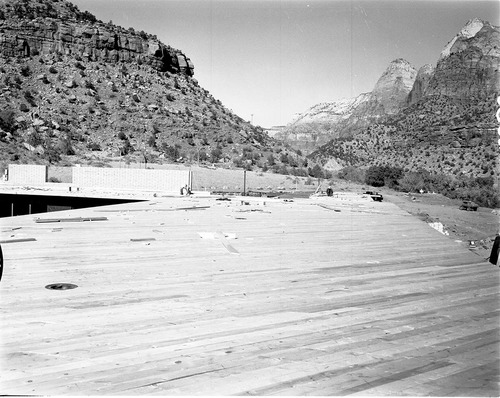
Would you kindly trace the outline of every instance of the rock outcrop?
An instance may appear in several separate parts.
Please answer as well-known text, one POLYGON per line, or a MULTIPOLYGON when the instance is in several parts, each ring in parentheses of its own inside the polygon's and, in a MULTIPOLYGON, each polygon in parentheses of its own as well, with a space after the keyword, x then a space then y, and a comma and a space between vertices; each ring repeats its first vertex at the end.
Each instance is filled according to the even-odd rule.
POLYGON ((321 103, 313 106, 305 112, 298 115, 291 123, 296 124, 315 122, 339 122, 346 119, 352 114, 353 110, 365 102, 369 100, 370 96, 369 94, 362 94, 356 97, 348 99, 344 99, 333 102, 321 103))
POLYGON ((403 59, 399 58, 391 62, 388 67, 377 82, 371 94, 383 107, 384 113, 389 115, 397 113, 402 108, 406 105, 406 99, 412 88, 417 74, 416 70, 410 63, 403 59))
POLYGON ((185 56, 182 52, 160 42, 155 36, 149 35, 144 32, 136 32, 131 28, 127 30, 111 23, 103 23, 87 12, 83 13, 79 11, 77 7, 65 1, 38 0, 32 1, 13 0, 6 2, 0 3, 0 53, 8 57, 27 57, 39 54, 50 54, 57 53, 80 58, 90 61, 117 62, 132 62, 149 65, 161 72, 179 73, 190 76, 194 75, 194 67, 190 59, 185 56))
POLYGON ((415 103, 421 98, 422 98, 429 84, 429 82, 433 75, 435 69, 431 64, 426 64, 420 68, 418 72, 412 89, 408 95, 406 101, 407 105, 411 105, 415 103))
POLYGON ((472 97, 489 98, 500 90, 499 72, 500 62, 500 28, 478 19, 473 19, 467 23, 461 31, 445 48, 441 54, 434 72, 425 91, 423 96, 438 95, 444 95, 449 97, 465 99, 472 97))
POLYGON ((349 136, 353 130, 363 128, 385 116, 397 113, 400 109, 406 105, 406 99, 411 90, 417 74, 416 70, 405 60, 400 58, 392 61, 376 83, 372 92, 360 94, 359 96, 349 99, 315 105, 297 117, 283 129, 278 138, 283 140, 304 152, 309 153, 319 146, 334 138, 349 136))
POLYGON ((476 18, 467 22, 463 29, 446 45, 441 53, 435 68, 429 65, 422 67, 418 74, 413 88, 407 99, 408 106, 414 104, 426 96, 440 95, 465 100, 471 97, 489 98, 500 90, 500 77, 499 73, 500 59, 500 49, 498 45, 500 41, 500 28, 476 18))
POLYGON ((192 163, 251 169, 271 169, 276 172, 286 172, 293 167, 294 172, 307 176, 306 166, 313 167, 301 156, 292 152, 285 153, 279 143, 268 136, 261 127, 254 126, 229 110, 192 77, 193 66, 182 52, 163 44, 150 34, 101 22, 88 12, 80 12, 77 7, 65 0, 0 0, 0 173, 7 163, 50 163, 108 165, 115 161, 130 163, 192 163))
POLYGON ((498 145, 495 140, 497 124, 495 119, 496 99, 500 92, 499 66, 500 62, 500 28, 475 18, 468 22, 462 30, 446 45, 439 58, 436 67, 425 65, 418 72, 411 90, 403 102, 404 92, 408 89, 413 73, 410 67, 406 68, 407 78, 389 79, 383 76, 371 94, 371 99, 358 106, 348 119, 351 124, 345 128, 349 133, 339 138, 335 138, 309 155, 310 159, 329 165, 333 159, 342 166, 363 167, 384 164, 405 169, 417 173, 424 171, 457 177, 478 178, 493 181, 497 172, 498 145), (358 128, 363 123, 353 124, 359 114, 363 120, 363 115, 372 115, 372 120, 364 127, 358 128), (381 109, 385 115, 376 120, 373 115, 381 115, 381 109), (362 109, 376 104, 380 106, 372 109, 362 109))

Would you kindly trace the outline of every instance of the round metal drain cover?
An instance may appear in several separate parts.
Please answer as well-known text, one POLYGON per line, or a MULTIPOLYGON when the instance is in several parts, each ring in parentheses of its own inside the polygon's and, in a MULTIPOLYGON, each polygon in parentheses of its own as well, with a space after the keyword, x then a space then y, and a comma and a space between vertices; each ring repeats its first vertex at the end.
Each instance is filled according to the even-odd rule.
POLYGON ((73 289, 79 286, 76 286, 78 285, 67 283, 57 283, 53 284, 50 284, 44 287, 50 290, 66 290, 73 289))

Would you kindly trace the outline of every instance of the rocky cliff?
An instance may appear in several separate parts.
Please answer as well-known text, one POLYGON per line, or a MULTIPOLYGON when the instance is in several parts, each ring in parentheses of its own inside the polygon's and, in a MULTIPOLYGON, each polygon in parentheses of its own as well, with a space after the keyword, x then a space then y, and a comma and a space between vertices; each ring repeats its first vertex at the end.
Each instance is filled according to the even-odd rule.
POLYGON ((306 153, 310 153, 319 146, 335 138, 349 136, 357 129, 365 127, 384 116, 397 113, 406 103, 406 99, 415 80, 417 72, 406 60, 398 59, 392 61, 376 83, 372 92, 361 94, 354 98, 315 105, 297 117, 288 125, 282 131, 277 137, 306 153))
POLYGON ((499 74, 500 60, 500 28, 478 19, 474 19, 469 21, 454 39, 450 41, 442 52, 435 70, 423 95, 427 96, 434 95, 442 95, 450 97, 466 99, 472 97, 488 98, 498 93, 500 86, 499 74))
MULTIPOLYGON (((496 123, 495 119, 496 99, 500 92, 498 67, 500 62, 499 38, 500 28, 483 21, 475 19, 468 22, 458 35, 447 44, 438 59, 436 67, 425 65, 419 70, 412 88, 404 102, 398 96, 400 110, 391 114, 384 106, 385 115, 363 128, 351 129, 351 133, 332 140, 312 153, 309 157, 325 164, 331 164, 332 159, 342 166, 365 166, 385 164, 403 168, 408 171, 424 170, 449 175, 492 179, 497 171, 498 146, 495 141, 496 123)), ((391 90, 382 90, 387 99, 391 97, 391 90)), ((359 110, 355 109, 351 119, 359 110)), ((368 102, 360 105, 365 107, 368 102)))
POLYGON ((107 165, 116 160, 123 162, 163 163, 178 162, 215 164, 225 168, 270 169, 276 172, 286 172, 293 167, 293 172, 307 175, 306 160, 293 151, 285 150, 259 127, 254 126, 229 110, 193 78, 193 66, 182 52, 162 43, 153 35, 104 23, 88 12, 82 12, 66 0, 0 0, 0 172, 9 162, 107 165))
POLYGON ((418 72, 404 59, 395 59, 378 80, 372 92, 362 95, 363 100, 353 99, 313 106, 289 124, 282 132, 280 138, 294 146, 308 153, 317 145, 330 139, 343 139, 355 136, 361 130, 389 116, 397 114, 407 107, 429 98, 437 96, 474 102, 491 100, 500 90, 499 66, 500 60, 500 32, 498 27, 476 18, 468 21, 458 34, 442 50, 436 65, 423 65, 418 72), (339 108, 344 110, 339 114, 335 112, 339 108))
POLYGON ((32 55, 57 53, 75 57, 79 57, 89 61, 118 62, 130 62, 147 64, 159 71, 168 71, 172 73, 180 73, 190 76, 194 74, 194 65, 182 52, 162 43, 153 36, 143 32, 136 32, 132 29, 127 30, 111 23, 103 23, 87 12, 80 12, 76 6, 64 1, 42 0, 28 1, 22 0, 8 1, 4 0, 0 4, 0 53, 8 57, 28 57, 32 55))
POLYGON ((417 74, 417 72, 411 64, 402 58, 392 61, 388 67, 379 79, 371 93, 372 97, 378 101, 383 107, 383 113, 389 115, 394 114, 406 106, 406 99, 412 88, 417 74))
POLYGON ((427 64, 420 68, 417 74, 415 81, 411 90, 406 99, 407 104, 411 105, 417 102, 423 97, 426 91, 435 69, 433 65, 427 64))

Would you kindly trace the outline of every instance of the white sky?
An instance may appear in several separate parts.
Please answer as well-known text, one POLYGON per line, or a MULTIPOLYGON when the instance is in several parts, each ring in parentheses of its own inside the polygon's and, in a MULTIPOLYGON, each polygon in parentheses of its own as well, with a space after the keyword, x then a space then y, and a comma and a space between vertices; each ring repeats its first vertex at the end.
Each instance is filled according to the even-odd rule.
POLYGON ((296 113, 303 112, 313 105, 352 97, 372 90, 376 82, 392 60, 403 57, 417 69, 428 63, 435 65, 442 49, 458 33, 468 20, 477 17, 499 26, 499 1, 455 0, 426 1, 421 0, 156 0, 72 0, 82 11, 87 10, 103 21, 155 34, 160 41, 184 52, 195 65, 195 77, 202 87, 210 91, 213 96, 242 118, 264 127, 288 124, 296 113))

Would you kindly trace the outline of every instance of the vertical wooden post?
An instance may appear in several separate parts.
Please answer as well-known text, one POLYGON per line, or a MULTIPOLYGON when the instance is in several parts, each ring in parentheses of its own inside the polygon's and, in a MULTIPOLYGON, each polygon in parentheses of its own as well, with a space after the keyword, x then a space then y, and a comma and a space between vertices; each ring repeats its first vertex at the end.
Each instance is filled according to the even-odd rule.
POLYGON ((11 206, 11 215, 13 218, 14 214, 14 204, 12 201, 11 206))
POLYGON ((243 196, 246 196, 246 170, 244 170, 244 176, 243 191, 243 196))

